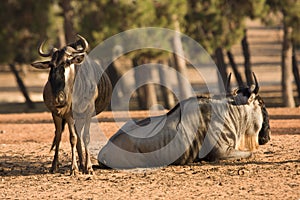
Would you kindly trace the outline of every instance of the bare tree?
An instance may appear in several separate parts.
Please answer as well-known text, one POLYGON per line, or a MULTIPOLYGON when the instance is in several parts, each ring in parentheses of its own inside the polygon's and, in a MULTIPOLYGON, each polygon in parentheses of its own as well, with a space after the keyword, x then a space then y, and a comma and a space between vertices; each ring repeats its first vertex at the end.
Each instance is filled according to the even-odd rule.
POLYGON ((28 91, 21 77, 20 76, 18 71, 15 66, 15 63, 11 63, 10 65, 9 63, 10 68, 13 73, 15 77, 20 90, 22 93, 25 99, 27 106, 32 109, 35 108, 35 105, 30 98, 29 93, 28 95, 28 91))
POLYGON ((283 20, 283 29, 284 35, 283 33, 282 52, 281 59, 282 79, 282 87, 283 105, 286 107, 295 107, 295 103, 293 95, 293 91, 292 76, 293 76, 292 69, 292 49, 291 38, 292 28, 288 26, 285 22, 285 20, 283 20))
POLYGON ((174 27, 176 32, 175 32, 173 40, 173 47, 174 51, 173 56, 174 56, 175 68, 178 72, 177 74, 179 74, 182 76, 180 77, 176 77, 178 78, 178 85, 181 97, 182 98, 184 99, 190 97, 191 95, 191 89, 190 91, 189 86, 181 77, 186 77, 187 77, 186 63, 184 59, 180 56, 178 55, 184 55, 181 39, 180 34, 180 29, 179 22, 176 15, 174 15, 173 18, 174 27))
MULTIPOLYGON (((69 43, 75 40, 76 38, 76 36, 74 28, 74 21, 73 23, 74 17, 74 11, 71 4, 71 0, 59 0, 59 5, 62 9, 62 15, 64 19, 64 26, 66 42, 69 43)), ((62 45, 64 45, 63 43, 62 45)))
POLYGON ((238 84, 239 86, 243 86, 243 81, 241 76, 237 68, 237 66, 235 62, 234 57, 231 51, 229 49, 227 52, 227 56, 231 65, 235 76, 238 84))
MULTIPOLYGON (((160 81, 162 85, 160 88, 161 88, 162 93, 162 97, 165 104, 165 107, 168 109, 170 109, 175 106, 175 101, 174 96, 171 90, 170 91, 171 86, 170 82, 171 77, 169 76, 168 76, 166 68, 162 67, 164 68, 159 68, 159 71, 160 81)), ((164 65, 167 66, 167 61, 165 60, 160 60, 159 63, 164 65)))
POLYGON ((250 57, 250 50, 247 35, 247 29, 244 29, 244 36, 241 42, 243 55, 244 57, 244 63, 245 73, 247 84, 247 85, 251 85, 253 82, 252 77, 252 73, 250 57))
POLYGON ((222 92, 221 89, 225 87, 227 78, 227 67, 225 62, 224 59, 223 49, 221 47, 217 47, 215 51, 215 61, 219 72, 218 77, 219 75, 219 83, 220 92, 222 92))
POLYGON ((297 88, 298 93, 298 97, 300 100, 300 81, 299 70, 297 60, 296 49, 295 45, 296 46, 294 42, 292 42, 293 47, 292 48, 293 53, 291 54, 293 54, 292 57, 292 64, 294 77, 297 88))

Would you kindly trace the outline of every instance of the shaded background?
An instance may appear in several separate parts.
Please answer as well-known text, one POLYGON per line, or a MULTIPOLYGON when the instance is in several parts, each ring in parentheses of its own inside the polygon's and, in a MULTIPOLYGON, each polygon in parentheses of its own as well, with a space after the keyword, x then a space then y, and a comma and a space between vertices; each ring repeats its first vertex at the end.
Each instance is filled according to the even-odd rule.
MULTIPOLYGON (((179 31, 191 37, 201 44, 214 59, 220 72, 219 84, 225 83, 228 73, 234 72, 233 87, 246 83, 252 84, 251 70, 255 72, 261 85, 261 93, 268 107, 294 107, 299 105, 300 85, 297 57, 299 46, 299 36, 300 0, 248 0, 244 1, 226 0, 177 0, 173 1, 161 0, 130 1, 108 0, 81 1, 63 0, 49 0, 41 1, 26 0, 22 1, 12 0, 0 1, 0 113, 17 112, 35 112, 46 111, 45 107, 42 102, 42 91, 49 72, 32 69, 29 64, 38 59, 37 48, 44 39, 48 39, 45 48, 60 47, 76 39, 76 32, 82 35, 90 42, 90 50, 104 40, 115 34, 132 28, 147 27, 163 27, 179 31)), ((197 93, 205 93, 205 84, 202 79, 187 62, 170 53, 148 49, 133 52, 117 58, 107 71, 114 86, 122 74, 134 67, 146 63, 162 63, 173 67, 180 72, 187 75, 197 93)), ((167 89, 158 85, 148 84, 136 90, 132 97, 130 109, 152 109, 159 108, 152 105, 160 104, 169 110, 177 101, 171 89, 167 89)), ((162 81, 168 81, 167 77, 161 72, 152 71, 147 75, 153 78, 159 77, 162 81)), ((182 50, 175 35, 173 42, 174 52, 182 50)), ((184 89, 175 78, 174 88, 179 89, 184 93, 184 89)), ((133 79, 133 84, 143 77, 136 75, 133 79)), ((109 51, 119 51, 119 47, 109 51)), ((126 83, 124 83, 124 92, 126 92, 126 83)))

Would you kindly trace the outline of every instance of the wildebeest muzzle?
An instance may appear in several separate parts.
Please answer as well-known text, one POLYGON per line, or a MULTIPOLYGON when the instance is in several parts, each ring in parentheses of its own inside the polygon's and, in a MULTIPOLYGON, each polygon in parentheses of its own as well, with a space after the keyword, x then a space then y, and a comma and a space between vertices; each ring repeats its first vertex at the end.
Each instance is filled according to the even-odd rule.
POLYGON ((66 105, 66 95, 64 91, 59 91, 57 95, 55 97, 55 104, 53 104, 57 107, 62 107, 66 105))

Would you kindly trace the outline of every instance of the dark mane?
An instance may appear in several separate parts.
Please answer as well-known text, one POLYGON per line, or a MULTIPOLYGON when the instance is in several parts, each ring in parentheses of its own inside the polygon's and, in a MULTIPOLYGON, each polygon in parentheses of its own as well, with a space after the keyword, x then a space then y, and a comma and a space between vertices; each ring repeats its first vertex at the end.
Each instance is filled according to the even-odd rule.
POLYGON ((263 118, 263 122, 262 127, 259 133, 259 145, 263 145, 267 143, 270 139, 270 132, 269 116, 265 105, 261 97, 257 95, 257 99, 262 110, 263 118))

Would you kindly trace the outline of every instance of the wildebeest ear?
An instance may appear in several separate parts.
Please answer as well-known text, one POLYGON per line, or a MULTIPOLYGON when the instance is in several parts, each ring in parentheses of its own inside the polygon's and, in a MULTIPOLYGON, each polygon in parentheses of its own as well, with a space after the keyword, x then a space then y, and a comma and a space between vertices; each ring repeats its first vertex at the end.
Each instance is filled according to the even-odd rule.
POLYGON ((84 55, 82 54, 80 55, 76 55, 76 56, 72 58, 71 63, 76 64, 81 64, 82 63, 84 59, 84 55))
POLYGON ((256 95, 257 94, 251 93, 250 97, 248 99, 248 104, 250 104, 254 102, 256 95))
POLYGON ((32 66, 38 69, 45 69, 49 68, 50 64, 49 66, 50 61, 44 61, 40 62, 37 62, 31 63, 32 66))

